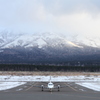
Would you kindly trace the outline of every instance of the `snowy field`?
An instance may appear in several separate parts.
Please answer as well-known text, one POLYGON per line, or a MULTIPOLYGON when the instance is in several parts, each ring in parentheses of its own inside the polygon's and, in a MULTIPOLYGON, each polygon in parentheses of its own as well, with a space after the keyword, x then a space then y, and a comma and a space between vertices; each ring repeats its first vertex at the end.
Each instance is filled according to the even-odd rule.
POLYGON ((91 83, 85 82, 81 83, 75 83, 82 86, 96 91, 100 91, 100 82, 91 83))
POLYGON ((5 90, 13 88, 21 85, 25 84, 25 82, 0 82, 0 90, 5 90))
MULTIPOLYGON (((97 76, 93 75, 87 76, 81 75, 79 76, 51 76, 52 83, 53 82, 74 82, 79 85, 83 86, 87 88, 92 89, 96 91, 100 91, 100 75, 97 76)), ((50 76, 18 76, 4 75, 6 76, 1 75, 0 78, 0 90, 4 90, 12 88, 25 84, 25 83, 30 81, 37 82, 44 82, 44 81, 48 82, 50 80, 50 76)))

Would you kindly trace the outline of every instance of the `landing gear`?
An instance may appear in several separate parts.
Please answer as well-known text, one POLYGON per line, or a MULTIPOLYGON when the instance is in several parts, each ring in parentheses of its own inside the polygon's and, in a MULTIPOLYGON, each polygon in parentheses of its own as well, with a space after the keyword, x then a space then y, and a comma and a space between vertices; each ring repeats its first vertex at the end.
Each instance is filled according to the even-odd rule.
POLYGON ((50 92, 52 92, 52 89, 50 89, 50 92))
POLYGON ((44 85, 41 85, 42 91, 44 90, 44 85))
POLYGON ((58 93, 60 91, 58 86, 58 93))
POLYGON ((42 90, 43 92, 43 88, 42 86, 42 90))
POLYGON ((58 91, 60 91, 60 85, 58 85, 58 91))

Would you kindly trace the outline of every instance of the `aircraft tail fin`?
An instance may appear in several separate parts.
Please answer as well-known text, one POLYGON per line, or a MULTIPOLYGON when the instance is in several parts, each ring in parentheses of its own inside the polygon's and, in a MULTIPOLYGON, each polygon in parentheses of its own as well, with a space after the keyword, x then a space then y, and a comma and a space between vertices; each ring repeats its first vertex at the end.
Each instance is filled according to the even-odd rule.
POLYGON ((51 75, 50 77, 50 84, 51 82, 51 75))

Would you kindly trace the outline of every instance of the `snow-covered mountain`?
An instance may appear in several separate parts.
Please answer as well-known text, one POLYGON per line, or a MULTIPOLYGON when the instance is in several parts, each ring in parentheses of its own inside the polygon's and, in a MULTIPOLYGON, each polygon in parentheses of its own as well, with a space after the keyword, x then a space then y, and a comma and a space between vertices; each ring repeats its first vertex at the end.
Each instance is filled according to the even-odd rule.
POLYGON ((98 48, 100 48, 100 37, 94 37, 86 36, 77 35, 73 36, 67 37, 69 38, 67 39, 77 44, 78 45, 88 46, 98 48))
POLYGON ((21 34, 14 34, 10 32, 5 31, 1 31, 3 32, 0 32, 0 48, 5 46, 10 43, 13 42, 18 38, 19 38, 21 34))
POLYGON ((67 46, 77 47, 81 48, 82 47, 72 42, 67 40, 67 39, 60 36, 56 34, 51 33, 47 33, 33 34, 27 34, 13 35, 9 34, 5 33, 7 34, 0 34, 0 47, 3 48, 11 48, 19 46, 27 48, 37 46, 40 48, 44 47, 45 46, 50 46, 52 47, 64 45, 67 46))
POLYGON ((100 48, 100 39, 98 38, 93 38, 93 39, 89 37, 80 37, 79 35, 72 37, 64 37, 60 35, 53 33, 43 33, 27 34, 14 34, 5 32, 1 32, 0 35, 0 47, 1 49, 8 48, 18 47, 18 46, 26 48, 35 47, 37 46, 39 48, 48 47, 46 46, 57 47, 62 47, 64 46, 69 47, 73 47, 84 48, 84 46, 86 46, 100 48))
POLYGON ((44 62, 53 63, 63 63, 69 61, 75 61, 75 63, 81 61, 99 61, 100 57, 100 42, 99 38, 81 37, 80 35, 74 36, 65 36, 58 34, 46 32, 47 33, 43 33, 25 34, 14 34, 10 32, 6 32, 4 31, 0 33, 0 63, 6 63, 4 62, 11 63, 32 63, 46 63, 44 62))

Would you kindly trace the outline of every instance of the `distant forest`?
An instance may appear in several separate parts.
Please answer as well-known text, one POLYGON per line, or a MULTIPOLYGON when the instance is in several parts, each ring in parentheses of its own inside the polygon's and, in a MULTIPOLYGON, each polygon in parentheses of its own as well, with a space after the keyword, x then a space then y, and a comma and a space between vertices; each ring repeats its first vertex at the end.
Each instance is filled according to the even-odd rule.
POLYGON ((54 65, 38 65, 24 64, 0 64, 0 71, 74 71, 72 72, 76 71, 80 72, 78 71, 87 72, 100 72, 100 66, 62 66, 58 65, 60 66, 54 65))

